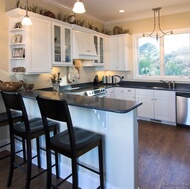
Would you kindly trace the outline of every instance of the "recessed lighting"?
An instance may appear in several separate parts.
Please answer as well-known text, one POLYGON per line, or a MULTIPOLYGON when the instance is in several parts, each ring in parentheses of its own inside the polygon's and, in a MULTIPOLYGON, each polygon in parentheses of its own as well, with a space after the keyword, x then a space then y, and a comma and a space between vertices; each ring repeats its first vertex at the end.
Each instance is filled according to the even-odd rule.
POLYGON ((124 10, 119 10, 120 13, 124 13, 126 11, 124 10))

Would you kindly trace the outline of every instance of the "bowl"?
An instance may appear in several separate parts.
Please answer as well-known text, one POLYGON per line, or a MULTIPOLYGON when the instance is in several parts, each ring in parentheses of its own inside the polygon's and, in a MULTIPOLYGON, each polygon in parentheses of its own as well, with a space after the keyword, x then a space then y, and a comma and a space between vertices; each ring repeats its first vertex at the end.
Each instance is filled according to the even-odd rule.
POLYGON ((21 88, 23 84, 19 82, 3 82, 1 83, 0 84, 0 90, 8 92, 13 92, 17 91, 21 88))
POLYGON ((30 91, 34 88, 34 84, 28 84, 24 83, 23 86, 26 91, 30 91))

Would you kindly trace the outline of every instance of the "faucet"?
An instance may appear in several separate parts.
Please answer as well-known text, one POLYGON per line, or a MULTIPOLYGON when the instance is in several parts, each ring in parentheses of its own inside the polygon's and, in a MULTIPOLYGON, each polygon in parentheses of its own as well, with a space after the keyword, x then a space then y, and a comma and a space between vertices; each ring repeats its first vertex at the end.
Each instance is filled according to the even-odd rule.
POLYGON ((172 82, 170 81, 165 81, 161 80, 159 81, 168 85, 168 88, 172 88, 171 87, 172 82))

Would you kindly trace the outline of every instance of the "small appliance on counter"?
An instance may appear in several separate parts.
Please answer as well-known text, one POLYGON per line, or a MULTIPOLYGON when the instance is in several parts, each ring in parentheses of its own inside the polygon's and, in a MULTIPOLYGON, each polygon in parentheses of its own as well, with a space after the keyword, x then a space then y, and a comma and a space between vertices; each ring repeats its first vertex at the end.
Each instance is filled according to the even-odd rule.
POLYGON ((121 83, 122 79, 119 75, 115 75, 111 76, 110 75, 108 76, 103 76, 102 79, 102 83, 107 84, 117 84, 121 83))
POLYGON ((97 86, 99 83, 98 75, 96 75, 93 82, 93 85, 97 86))

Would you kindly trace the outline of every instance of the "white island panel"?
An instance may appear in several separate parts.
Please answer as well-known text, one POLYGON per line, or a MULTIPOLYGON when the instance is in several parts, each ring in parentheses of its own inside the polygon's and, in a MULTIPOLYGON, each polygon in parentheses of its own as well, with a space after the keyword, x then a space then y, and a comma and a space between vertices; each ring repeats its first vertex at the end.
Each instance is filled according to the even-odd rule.
MULTIPOLYGON (((74 106, 69 106, 74 126, 79 127, 100 133, 104 135, 104 153, 105 175, 105 189, 138 189, 138 126, 136 116, 136 108, 127 113, 118 113, 103 111, 92 109, 74 106)), ((79 186, 84 189, 95 188, 99 187, 99 177, 95 174, 80 168, 79 171, 79 186)), ((98 158, 97 149, 95 149, 78 159, 86 164, 99 168, 98 167, 98 158)), ((30 117, 39 116, 39 109, 35 100, 28 99, 24 99, 26 106, 29 111, 30 117)), ((61 172, 61 176, 64 177, 66 173, 70 172, 70 161, 66 158, 61 158, 60 166, 61 172)), ((65 128, 65 126, 61 124, 61 130, 65 128)), ((44 168, 45 166, 45 160, 44 162, 44 168)))

